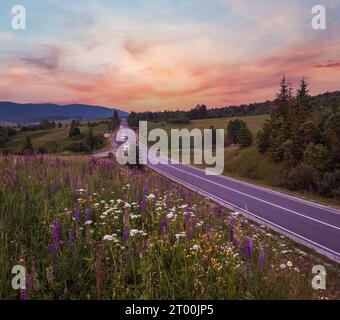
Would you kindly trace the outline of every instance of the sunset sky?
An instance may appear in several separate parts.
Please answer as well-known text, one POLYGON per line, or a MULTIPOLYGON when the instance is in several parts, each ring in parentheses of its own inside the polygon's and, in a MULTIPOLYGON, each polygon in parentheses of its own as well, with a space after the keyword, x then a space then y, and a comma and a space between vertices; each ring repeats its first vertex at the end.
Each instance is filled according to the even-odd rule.
POLYGON ((144 0, 40 0, 0 0, 0 101, 70 103, 83 103, 115 107, 130 111, 176 109, 188 109, 195 105, 204 103, 210 107, 224 106, 273 99, 280 79, 283 74, 295 85, 303 75, 308 79, 313 94, 340 89, 340 0, 317 1, 303 0, 144 0), (11 29, 11 7, 19 3, 27 9, 27 31, 15 31, 11 29), (327 30, 313 30, 311 26, 312 15, 311 10, 314 4, 323 4, 327 10, 327 30))

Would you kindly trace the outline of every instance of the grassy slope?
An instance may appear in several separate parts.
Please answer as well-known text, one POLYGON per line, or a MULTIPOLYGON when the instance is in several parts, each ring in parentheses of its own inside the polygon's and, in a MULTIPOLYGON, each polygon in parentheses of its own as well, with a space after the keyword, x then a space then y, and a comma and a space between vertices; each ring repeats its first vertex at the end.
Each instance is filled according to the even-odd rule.
MULTIPOLYGON (((72 139, 68 138, 69 131, 69 127, 56 128, 48 130, 28 131, 26 132, 18 131, 16 136, 15 136, 5 145, 5 149, 9 150, 12 152, 18 152, 20 151, 24 141, 27 136, 31 138, 34 149, 45 146, 48 150, 52 147, 62 150, 66 146, 71 144, 75 142, 85 142, 86 136, 88 132, 89 128, 84 123, 80 128, 82 135, 80 138, 72 139)), ((94 135, 103 134, 107 128, 107 124, 101 124, 92 128, 94 135)))

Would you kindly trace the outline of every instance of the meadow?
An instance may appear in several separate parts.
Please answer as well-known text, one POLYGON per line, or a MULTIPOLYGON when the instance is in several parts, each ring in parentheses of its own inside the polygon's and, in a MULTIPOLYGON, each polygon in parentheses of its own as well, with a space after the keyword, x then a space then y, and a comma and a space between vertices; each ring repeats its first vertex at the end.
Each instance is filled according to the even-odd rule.
MULTIPOLYGON (((150 130, 154 128, 160 128, 165 129, 168 133, 172 129, 179 129, 186 128, 190 130, 194 129, 198 129, 202 130, 205 129, 209 129, 212 125, 216 129, 225 129, 225 134, 227 133, 227 129, 229 122, 238 119, 242 120, 246 122, 249 129, 252 133, 255 139, 257 133, 261 130, 264 123, 268 118, 269 120, 269 115, 257 115, 255 116, 229 117, 230 118, 211 118, 207 119, 193 120, 187 124, 181 124, 161 122, 148 122, 148 127, 149 125, 150 130)), ((227 136, 225 135, 225 139, 227 136)))
POLYGON ((127 167, 122 167, 110 160, 97 160, 84 156, 60 157, 36 155, 24 156, 0 156, 0 286, 0 299, 223 299, 339 299, 339 270, 336 265, 262 226, 248 220, 237 212, 230 211, 193 192, 166 179, 147 169, 140 171, 127 167), (327 291, 313 290, 311 285, 313 265, 322 263, 327 267, 327 291), (16 291, 11 288, 12 267, 19 264, 26 268, 27 290, 16 291))
MULTIPOLYGON (((71 152, 66 150, 74 143, 85 143, 86 137, 90 128, 87 126, 87 122, 81 122, 80 124, 81 136, 70 139, 69 136, 69 131, 70 123, 64 122, 61 128, 57 126, 54 128, 41 130, 27 131, 21 131, 20 128, 16 128, 17 134, 11 138, 9 142, 3 145, 0 151, 5 151, 11 153, 17 153, 21 152, 22 146, 27 136, 31 139, 33 146, 35 150, 43 150, 47 153, 70 154, 71 152)), ((96 124, 94 120, 89 122, 94 124, 91 128, 94 135, 103 135, 107 128, 107 124, 101 123, 96 124)), ((105 143, 104 148, 110 145, 106 140, 105 143)))

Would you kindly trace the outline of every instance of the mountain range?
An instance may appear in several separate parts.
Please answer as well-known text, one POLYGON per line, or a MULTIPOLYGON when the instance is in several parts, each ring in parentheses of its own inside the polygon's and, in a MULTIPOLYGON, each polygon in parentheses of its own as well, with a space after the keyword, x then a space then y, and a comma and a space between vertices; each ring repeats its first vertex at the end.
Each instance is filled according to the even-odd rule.
MULTIPOLYGON (((98 106, 79 104, 64 105, 50 104, 22 104, 10 102, 0 102, 0 125, 21 124, 37 123, 45 120, 54 121, 63 121, 73 119, 79 119, 83 120, 107 118, 112 116, 115 109, 98 106)), ((116 109, 120 118, 124 118, 128 116, 129 113, 116 109)))

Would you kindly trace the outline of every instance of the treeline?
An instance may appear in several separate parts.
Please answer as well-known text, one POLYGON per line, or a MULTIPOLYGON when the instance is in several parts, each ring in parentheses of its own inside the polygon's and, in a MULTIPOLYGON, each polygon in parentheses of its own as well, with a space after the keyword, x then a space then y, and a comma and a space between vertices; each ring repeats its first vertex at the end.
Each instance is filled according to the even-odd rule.
POLYGON ((274 161, 281 162, 285 165, 285 170, 279 178, 277 183, 281 186, 294 190, 313 192, 326 197, 340 198, 340 116, 339 99, 334 95, 330 100, 326 100, 328 107, 320 106, 317 111, 313 107, 313 101, 309 94, 308 84, 303 78, 295 95, 291 86, 283 76, 280 91, 277 95, 276 105, 271 114, 270 119, 266 121, 262 131, 258 135, 258 151, 269 154, 274 161))
POLYGON ((220 108, 208 109, 206 105, 198 105, 190 110, 188 111, 179 111, 181 110, 174 111, 152 112, 145 112, 137 113, 133 112, 129 114, 128 121, 129 126, 133 127, 137 127, 139 121, 147 121, 162 122, 175 123, 186 124, 193 120, 213 118, 233 117, 249 115, 257 115, 269 113, 272 106, 272 102, 268 102, 262 103, 255 103, 247 105, 235 106, 220 108))
MULTIPOLYGON (((214 118, 237 117, 270 114, 276 104, 276 101, 265 101, 267 102, 258 103, 244 104, 237 106, 231 106, 220 108, 214 108, 208 109, 206 105, 198 105, 190 110, 188 111, 180 111, 182 110, 170 111, 166 110, 162 112, 143 112, 139 113, 133 112, 129 114, 128 121, 129 126, 136 128, 139 121, 169 122, 170 123, 184 123, 182 124, 190 123, 191 120, 214 118)), ((312 97, 310 97, 310 105, 313 111, 322 111, 328 107, 333 99, 340 99, 340 91, 333 92, 327 92, 323 94, 312 97)))
POLYGON ((20 130, 24 132, 28 131, 47 130, 56 128, 57 126, 60 128, 62 127, 62 123, 60 121, 57 125, 57 123, 53 121, 48 121, 46 120, 39 123, 40 124, 32 125, 25 125, 23 126, 19 125, 20 130))

